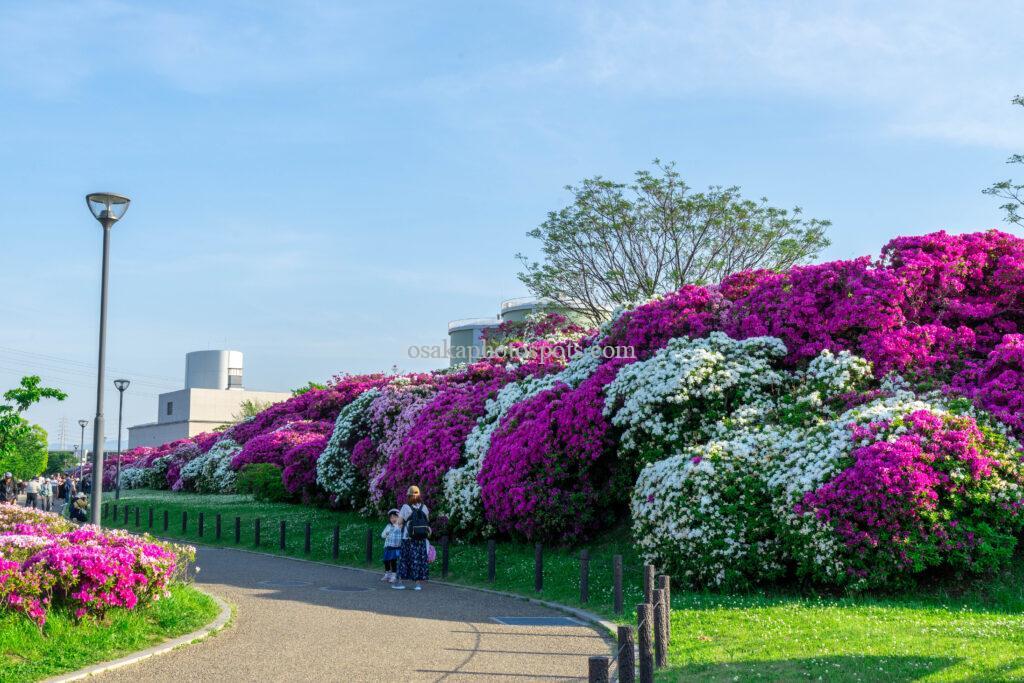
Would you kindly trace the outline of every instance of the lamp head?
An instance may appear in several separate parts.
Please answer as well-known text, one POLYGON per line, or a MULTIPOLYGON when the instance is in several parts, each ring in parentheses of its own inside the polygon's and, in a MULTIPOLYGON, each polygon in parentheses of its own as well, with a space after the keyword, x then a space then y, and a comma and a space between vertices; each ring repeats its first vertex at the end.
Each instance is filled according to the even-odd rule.
POLYGON ((114 382, 116 388, 119 392, 123 392, 127 389, 130 384, 130 380, 126 379, 115 379, 114 382))
POLYGON ((84 419, 80 419, 78 422, 79 426, 83 428, 87 426, 88 424, 88 420, 84 419))
POLYGON ((104 228, 108 228, 123 217, 130 203, 130 199, 126 197, 112 193, 90 193, 86 198, 88 207, 96 219, 102 224, 104 228))

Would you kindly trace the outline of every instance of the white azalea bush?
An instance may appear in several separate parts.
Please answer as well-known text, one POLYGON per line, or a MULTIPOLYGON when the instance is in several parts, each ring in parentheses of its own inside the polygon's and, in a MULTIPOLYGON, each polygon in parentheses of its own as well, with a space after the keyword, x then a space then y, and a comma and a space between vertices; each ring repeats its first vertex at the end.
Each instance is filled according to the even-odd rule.
POLYGON ((352 509, 358 509, 362 503, 360 492, 366 490, 366 482, 360 482, 359 472, 351 460, 352 448, 358 439, 369 427, 369 406, 380 393, 376 388, 365 392, 341 410, 336 420, 334 429, 326 447, 317 461, 317 484, 333 497, 336 502, 352 509))
POLYGON ((681 446, 705 441, 711 434, 710 430, 736 410, 771 401, 772 394, 780 389, 787 377, 775 367, 786 354, 785 345, 778 339, 765 337, 735 340, 716 332, 699 339, 675 338, 648 360, 625 366, 606 389, 605 415, 610 416, 612 424, 622 429, 620 451, 637 454, 640 462, 652 462, 678 451, 681 446))
MULTIPOLYGON (((802 371, 776 371, 778 394, 745 392, 748 402, 735 407, 731 414, 709 412, 716 424, 694 426, 693 432, 715 436, 644 468, 636 482, 631 505, 635 535, 644 555, 696 586, 739 588, 772 581, 788 573, 817 583, 860 589, 896 584, 910 574, 938 566, 976 572, 995 568, 1013 552, 1024 479, 1019 446, 978 409, 935 393, 917 396, 897 378, 890 378, 879 388, 872 388, 871 364, 850 354, 823 351, 802 371)), ((672 433, 661 446, 669 449, 679 436, 672 433)), ((684 400, 679 411, 693 410, 684 400)))
POLYGON ((242 446, 230 438, 225 438, 214 444, 208 452, 189 462, 182 467, 180 475, 183 485, 183 490, 193 491, 201 493, 234 493, 237 474, 230 466, 231 459, 242 450, 242 446))

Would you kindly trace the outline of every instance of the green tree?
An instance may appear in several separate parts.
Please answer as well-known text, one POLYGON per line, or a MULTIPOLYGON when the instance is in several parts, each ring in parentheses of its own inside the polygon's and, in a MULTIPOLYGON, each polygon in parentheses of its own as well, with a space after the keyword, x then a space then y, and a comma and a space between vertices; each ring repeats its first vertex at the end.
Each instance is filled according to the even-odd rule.
POLYGON ((829 243, 825 233, 830 221, 803 218, 800 207, 788 210, 770 206, 765 197, 756 202, 740 196, 739 188, 714 186, 703 192, 692 192, 672 165, 655 160, 655 172, 639 170, 631 184, 617 183, 598 176, 566 188, 573 196, 570 205, 549 213, 545 222, 527 234, 540 242, 543 258, 539 263, 519 254, 524 270, 518 276, 534 295, 552 300, 564 308, 597 321, 606 316, 609 307, 635 303, 690 283, 713 283, 732 272, 753 268, 784 269, 817 256, 829 243))
POLYGON ((40 376, 24 376, 18 386, 5 392, 3 396, 4 402, 0 404, 0 469, 12 472, 18 478, 28 478, 36 476, 44 470, 47 460, 47 434, 42 428, 29 422, 22 417, 22 413, 33 405, 47 398, 64 400, 67 396, 64 392, 56 388, 42 386, 40 376))
POLYGON ((295 397, 302 395, 312 390, 322 390, 326 388, 326 385, 317 382, 309 381, 306 385, 292 390, 292 396, 295 397))
MULTIPOLYGON (((1015 183, 1012 179, 997 182, 982 191, 983 193, 999 198, 1006 202, 999 207, 1005 211, 1005 220, 1010 223, 1024 228, 1024 215, 1022 211, 1024 207, 1024 184, 1015 183)), ((1024 154, 1013 154, 1007 160, 1006 164, 1024 164, 1024 154)), ((1011 100, 1012 104, 1024 107, 1024 96, 1018 95, 1011 100)))

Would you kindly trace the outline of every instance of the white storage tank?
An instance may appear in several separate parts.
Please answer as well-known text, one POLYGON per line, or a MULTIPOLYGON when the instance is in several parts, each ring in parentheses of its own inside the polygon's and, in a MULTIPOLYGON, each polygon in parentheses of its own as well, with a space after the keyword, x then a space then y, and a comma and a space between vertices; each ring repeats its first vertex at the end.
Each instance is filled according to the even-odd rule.
POLYGON ((483 333, 487 330, 499 327, 501 320, 494 318, 474 318, 452 321, 448 325, 450 355, 450 366, 461 365, 479 360, 483 357, 484 347, 483 333))
POLYGON ((243 387, 243 355, 241 351, 227 350, 205 350, 186 353, 186 370, 185 389, 197 388, 226 390, 236 389, 240 391, 243 387))

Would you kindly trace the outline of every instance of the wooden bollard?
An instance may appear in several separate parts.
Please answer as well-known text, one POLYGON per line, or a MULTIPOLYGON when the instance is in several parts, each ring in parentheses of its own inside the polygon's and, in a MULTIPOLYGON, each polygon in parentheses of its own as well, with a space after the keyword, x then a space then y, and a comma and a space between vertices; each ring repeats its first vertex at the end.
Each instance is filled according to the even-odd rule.
POLYGON ((103 518, 106 518, 108 514, 109 510, 109 503, 104 503, 102 509, 102 514, 103 518))
POLYGON ((589 551, 585 549, 580 551, 580 555, 579 559, 580 565, 580 602, 584 604, 588 603, 589 599, 589 551))
POLYGON ((542 544, 538 543, 535 546, 534 579, 534 586, 535 592, 541 592, 543 588, 543 549, 542 544))
POLYGON ((373 564, 373 530, 367 527, 365 541, 365 560, 367 565, 373 564))
POLYGON ((655 589, 652 598, 654 601, 653 605, 654 615, 653 624, 655 652, 655 664, 657 668, 662 668, 666 666, 667 662, 667 651, 664 634, 664 597, 663 592, 659 589, 655 589))
POLYGON ((154 525, 154 510, 151 505, 148 510, 148 528, 152 529, 154 525))
MULTIPOLYGON (((115 524, 116 524, 118 517, 118 504, 114 503, 112 508, 112 512, 113 512, 112 518, 115 524)), ((69 502, 66 502, 66 505, 70 504, 70 500, 69 502)))
POLYGON ((634 640, 632 627, 627 625, 617 627, 617 642, 618 679, 619 683, 635 683, 635 661, 634 640))
POLYGON ((449 572, 449 536, 443 536, 441 541, 442 559, 442 578, 446 579, 449 572))
POLYGON ((663 591, 664 603, 664 609, 665 621, 664 625, 666 648, 668 648, 671 642, 671 578, 667 575, 658 575, 658 588, 663 591))
POLYGON ((621 614, 623 610, 623 564, 621 555, 615 555, 613 558, 613 606, 615 614, 621 614))
POLYGON ((215 515, 215 540, 221 540, 222 534, 222 516, 220 512, 215 515))
POLYGON ((332 542, 332 559, 336 561, 339 559, 340 553, 340 525, 335 525, 333 529, 332 542))
POLYGON ((201 510, 198 517, 198 536, 203 538, 205 531, 205 514, 201 510))
POLYGON ((606 656, 590 656, 588 662, 588 683, 609 683, 609 675, 610 659, 606 656))
POLYGON ((169 511, 164 509, 163 514, 163 532, 167 532, 169 528, 169 511))
POLYGON ((236 516, 234 520, 234 540, 235 544, 239 544, 241 539, 241 520, 240 516, 236 516))
POLYGON ((141 527, 141 523, 140 518, 141 509, 139 506, 135 506, 134 511, 134 524, 136 528, 141 527))
POLYGON ((311 524, 308 522, 306 522, 304 528, 304 541, 303 550, 306 555, 311 554, 311 524))
POLYGON ((653 683, 654 677, 654 667, 655 663, 653 647, 653 627, 654 615, 653 606, 649 603, 637 604, 637 638, 639 658, 637 670, 638 669, 640 683, 653 683))
POLYGON ((645 564, 644 567, 643 584, 644 602, 648 604, 653 604, 653 591, 655 588, 655 569, 653 565, 645 564))
POLYGON ((286 549, 286 521, 282 519, 279 523, 279 549, 283 551, 286 549))
POLYGON ((182 510, 182 533, 185 534, 187 533, 187 529, 188 515, 187 510, 182 510))
POLYGON ((487 579, 489 583, 494 583, 496 579, 496 541, 492 539, 488 541, 487 546, 488 561, 487 568, 487 579))
POLYGON ((258 517, 254 521, 254 546, 258 548, 260 546, 261 526, 261 521, 258 517))
POLYGON ((128 522, 129 514, 130 510, 128 505, 123 505, 123 526, 128 527, 128 522))

